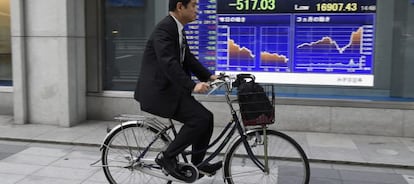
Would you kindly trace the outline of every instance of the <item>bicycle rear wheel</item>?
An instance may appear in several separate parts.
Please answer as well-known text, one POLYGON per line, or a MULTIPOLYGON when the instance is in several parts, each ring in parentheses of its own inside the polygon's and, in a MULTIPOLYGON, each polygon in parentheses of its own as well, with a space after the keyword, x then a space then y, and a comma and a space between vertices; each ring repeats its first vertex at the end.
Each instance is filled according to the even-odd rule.
POLYGON ((154 184, 165 183, 166 181, 155 176, 158 174, 163 175, 161 169, 155 164, 154 160, 158 153, 170 143, 170 139, 165 135, 161 135, 160 137, 156 138, 159 131, 155 128, 149 126, 145 123, 139 121, 135 123, 124 123, 127 125, 120 126, 115 130, 105 139, 102 151, 102 163, 104 172, 107 179, 111 184, 154 184), (155 141, 145 154, 143 158, 138 159, 139 155, 154 141, 155 141))
POLYGON ((224 164, 224 170, 225 180, 230 184, 237 184, 241 183, 248 184, 250 183, 255 184, 305 184, 309 183, 310 171, 308 160, 303 150, 295 140, 283 133, 272 130, 266 130, 267 144, 267 149, 265 149, 265 138, 263 129, 258 129, 247 133, 247 138, 246 138, 250 147, 254 154, 263 165, 268 165, 269 172, 263 172, 252 160, 248 155, 241 138, 236 141, 230 149, 226 156, 224 164))

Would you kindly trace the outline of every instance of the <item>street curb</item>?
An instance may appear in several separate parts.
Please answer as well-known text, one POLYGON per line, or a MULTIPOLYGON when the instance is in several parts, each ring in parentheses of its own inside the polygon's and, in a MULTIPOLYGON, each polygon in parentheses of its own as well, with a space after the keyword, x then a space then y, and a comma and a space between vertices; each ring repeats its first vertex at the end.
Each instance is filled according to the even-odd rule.
POLYGON ((10 138, 0 137, 0 140, 5 141, 12 141, 21 142, 38 143, 54 144, 65 145, 83 146, 98 147, 102 146, 100 145, 102 144, 90 143, 71 142, 58 141, 42 140, 27 139, 23 138, 10 138))
MULTIPOLYGON (((414 166, 408 165, 395 164, 383 163, 378 163, 360 162, 352 161, 334 160, 318 159, 308 158, 309 161, 312 165, 312 163, 333 164, 350 165, 355 166, 376 167, 392 168, 409 169, 414 169, 414 166)), ((92 143, 70 142, 59 141, 41 140, 37 140, 21 138, 16 138, 0 137, 0 140, 7 141, 25 142, 34 143, 41 143, 52 144, 65 145, 84 146, 95 147, 100 148, 101 144, 92 143)), ((220 153, 220 155, 224 156, 224 153, 220 153)), ((210 153, 211 155, 211 152, 207 152, 210 153)))

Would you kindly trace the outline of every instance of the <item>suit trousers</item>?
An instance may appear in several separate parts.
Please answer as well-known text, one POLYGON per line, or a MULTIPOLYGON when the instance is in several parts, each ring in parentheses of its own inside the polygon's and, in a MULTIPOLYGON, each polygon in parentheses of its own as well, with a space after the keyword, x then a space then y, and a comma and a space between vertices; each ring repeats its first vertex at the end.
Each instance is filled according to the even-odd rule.
MULTIPOLYGON (((206 149, 209 144, 213 131, 214 125, 213 114, 200 103, 191 95, 183 95, 180 100, 178 107, 175 113, 172 118, 184 124, 175 138, 164 152, 164 157, 175 157, 191 145, 192 147, 192 151, 197 151, 201 150, 206 149)), ((202 153, 193 154, 191 158, 191 162, 196 165, 202 162, 205 156, 206 151, 200 152, 202 153)))

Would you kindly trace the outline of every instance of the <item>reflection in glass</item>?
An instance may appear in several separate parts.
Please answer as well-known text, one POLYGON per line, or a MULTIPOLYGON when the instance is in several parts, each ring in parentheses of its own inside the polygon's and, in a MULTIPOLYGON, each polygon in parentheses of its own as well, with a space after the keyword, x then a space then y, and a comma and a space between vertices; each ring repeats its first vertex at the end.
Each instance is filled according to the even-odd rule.
POLYGON ((10 23, 10 4, 9 0, 0 0, 0 86, 10 86, 11 84, 12 77, 11 68, 11 44, 10 23))
POLYGON ((146 41, 145 31, 147 22, 149 21, 146 13, 151 5, 148 1, 140 0, 105 0, 105 48, 104 77, 104 90, 134 90, 139 73, 139 65, 145 45, 146 41))

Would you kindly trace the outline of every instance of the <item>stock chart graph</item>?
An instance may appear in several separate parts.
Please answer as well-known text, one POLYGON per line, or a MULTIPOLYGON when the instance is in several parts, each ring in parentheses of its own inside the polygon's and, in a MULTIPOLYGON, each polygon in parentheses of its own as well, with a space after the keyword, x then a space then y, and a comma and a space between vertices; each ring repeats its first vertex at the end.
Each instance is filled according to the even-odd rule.
POLYGON ((219 35, 224 35, 224 38, 218 40, 222 40, 218 46, 218 52, 220 56, 224 56, 224 60, 218 64, 219 66, 228 67, 240 67, 249 68, 254 67, 255 63, 255 57, 254 50, 256 47, 254 39, 256 35, 254 27, 232 27, 230 28, 225 26, 219 30, 219 35))
POLYGON ((220 24, 217 29, 217 70, 238 71, 249 71, 266 72, 271 71, 276 72, 289 70, 289 41, 290 37, 289 26, 290 16, 286 15, 281 16, 277 15, 264 16, 250 15, 244 15, 243 17, 245 21, 249 21, 248 25, 237 22, 227 22, 220 24), (274 22, 275 18, 278 22, 274 22))
POLYGON ((280 26, 282 27, 261 27, 260 42, 260 68, 274 68, 277 70, 283 69, 287 70, 288 66, 289 57, 289 47, 288 43, 289 37, 289 27, 280 26))
POLYGON ((376 0, 345 0, 338 2, 319 0, 286 0, 282 1, 264 0, 253 1, 245 0, 199 0, 199 20, 190 24, 187 36, 192 50, 204 65, 214 73, 252 73, 267 83, 326 85, 355 86, 374 86, 374 68, 376 0))
MULTIPOLYGON (((329 16, 329 22, 318 24, 309 24, 297 23, 295 31, 295 47, 294 51, 295 59, 294 71, 301 72, 320 72, 343 73, 351 73, 368 74, 372 73, 372 69, 374 38, 374 29, 373 22, 361 25, 358 21, 366 21, 368 15, 362 15, 358 17, 346 15, 337 15, 333 16, 329 16), (349 21, 353 19, 353 23, 349 21)), ((369 17, 371 21, 374 19, 369 17)))

